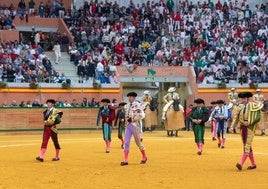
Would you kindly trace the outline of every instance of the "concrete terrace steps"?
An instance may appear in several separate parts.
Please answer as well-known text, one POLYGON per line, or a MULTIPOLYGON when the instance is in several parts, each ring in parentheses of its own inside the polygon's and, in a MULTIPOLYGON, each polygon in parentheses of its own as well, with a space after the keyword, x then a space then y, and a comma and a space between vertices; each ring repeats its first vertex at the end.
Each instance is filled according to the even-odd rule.
POLYGON ((53 51, 50 51, 45 53, 47 55, 56 71, 60 73, 65 73, 66 77, 71 80, 72 83, 78 83, 77 68, 73 63, 74 62, 70 62, 70 57, 67 52, 61 52, 61 58, 59 63, 57 65, 55 62, 56 59, 55 54, 53 51))

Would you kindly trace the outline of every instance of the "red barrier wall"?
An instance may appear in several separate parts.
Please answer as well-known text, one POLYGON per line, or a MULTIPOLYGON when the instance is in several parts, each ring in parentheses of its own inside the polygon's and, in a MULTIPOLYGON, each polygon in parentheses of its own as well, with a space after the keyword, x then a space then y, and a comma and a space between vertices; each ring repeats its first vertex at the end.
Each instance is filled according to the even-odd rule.
MULTIPOLYGON (((43 120, 43 111, 47 108, 0 108, 0 132, 7 131, 15 131, 42 130, 44 125, 43 120)), ((73 130, 77 129, 81 130, 92 129, 96 128, 96 121, 98 110, 98 108, 62 108, 63 114, 62 122, 59 124, 58 128, 67 130, 68 129, 73 130)))

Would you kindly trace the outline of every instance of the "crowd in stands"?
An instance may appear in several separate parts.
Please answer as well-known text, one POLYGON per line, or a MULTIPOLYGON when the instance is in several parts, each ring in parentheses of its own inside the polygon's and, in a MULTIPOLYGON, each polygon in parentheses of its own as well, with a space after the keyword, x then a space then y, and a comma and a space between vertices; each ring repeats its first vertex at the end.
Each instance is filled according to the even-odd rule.
MULTIPOLYGON (((64 73, 57 72, 53 66, 50 59, 46 56, 45 51, 49 50, 53 50, 53 44, 59 42, 62 47, 62 51, 68 51, 69 40, 65 33, 62 34, 58 31, 52 34, 46 34, 41 31, 36 31, 33 25, 31 36, 28 38, 20 31, 20 41, 6 41, 1 38, 0 51, 0 80, 8 82, 15 82, 19 83, 24 82, 30 82, 60 83, 68 81, 68 80, 64 73)), ((17 5, 11 4, 7 6, 0 3, 0 29, 17 29, 13 24, 13 18, 18 17, 27 21, 29 16, 54 17, 60 17, 59 12, 64 9, 64 4, 59 1, 51 2, 48 0, 45 5, 42 1, 37 12, 35 1, 34 0, 30 0, 26 3, 24 0, 20 0, 17 5)))
MULTIPOLYGON (((0 44, 0 76, 2 81, 20 83, 24 82, 33 83, 31 82, 38 83, 42 82, 49 83, 59 83, 66 82, 67 78, 64 73, 58 73, 52 65, 52 63, 45 53, 44 49, 37 43, 29 41, 29 43, 20 43, 16 40, 13 42, 6 42, 0 44)), ((36 36, 40 35, 37 31, 36 36)))
MULTIPOLYGON (((40 17, 62 17, 74 38, 74 42, 69 45, 70 60, 77 66, 77 73, 80 78, 79 82, 98 79, 102 83, 119 83, 118 77, 116 73, 116 66, 121 65, 130 66, 135 64, 141 66, 193 66, 196 72, 198 83, 215 83, 221 81, 227 82, 234 81, 242 83, 257 82, 268 82, 268 57, 267 52, 268 38, 268 3, 249 7, 247 0, 221 1, 214 3, 210 0, 199 1, 195 4, 191 1, 179 1, 176 8, 173 0, 166 0, 148 1, 138 6, 131 0, 127 7, 120 6, 115 2, 91 0, 85 2, 83 7, 75 7, 71 10, 66 10, 62 2, 55 0, 52 2, 48 1, 39 5, 38 13, 40 17)), ((25 7, 19 6, 15 15, 24 16, 28 14, 25 7)), ((36 66, 44 66, 42 61, 31 63, 36 66)), ((21 61, 15 61, 19 66, 21 61)), ((7 9, 2 9, 1 14, 7 9)), ((59 40, 62 46, 63 41, 59 40)), ((66 41, 64 45, 66 50, 66 41)))
POLYGON ((174 66, 193 66, 195 69, 198 83, 214 83, 217 81, 229 82, 231 80, 243 83, 252 81, 257 82, 268 82, 268 73, 267 68, 268 60, 267 55, 268 17, 268 3, 249 7, 246 1, 218 1, 216 4, 211 1, 198 1, 197 5, 189 1, 178 1, 178 7, 174 7, 174 0, 168 0, 166 1, 160 0, 158 2, 150 1, 141 5, 135 5, 131 0, 128 7, 121 7, 115 2, 113 3, 97 1, 86 1, 83 7, 78 10, 74 9, 67 12, 64 18, 66 23, 74 37, 74 43, 70 48, 71 60, 80 67, 84 67, 83 72, 78 72, 80 77, 93 78, 91 77, 101 78, 105 74, 109 74, 111 66, 136 64, 142 66, 161 66, 165 65, 174 66), (97 72, 92 71, 93 67, 91 64, 95 65, 97 72))
MULTIPOLYGON (((78 107, 91 108, 95 108, 100 106, 100 102, 98 101, 94 98, 91 99, 91 101, 84 97, 81 102, 77 102, 79 101, 77 99, 73 99, 70 103, 66 100, 64 100, 59 97, 56 101, 55 107, 61 107, 59 108, 66 107, 78 107)), ((33 101, 29 100, 25 101, 24 100, 19 103, 15 100, 11 100, 13 101, 9 104, 8 103, 4 101, 1 106, 1 107, 5 108, 6 107, 16 107, 27 108, 42 107, 46 106, 46 104, 42 104, 38 99, 34 99, 33 101)))

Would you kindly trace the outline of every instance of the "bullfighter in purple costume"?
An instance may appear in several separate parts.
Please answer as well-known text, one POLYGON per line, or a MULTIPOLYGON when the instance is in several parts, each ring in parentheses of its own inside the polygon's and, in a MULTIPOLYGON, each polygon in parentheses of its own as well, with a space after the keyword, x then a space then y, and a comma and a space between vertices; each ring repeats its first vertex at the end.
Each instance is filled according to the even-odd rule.
POLYGON ((129 101, 125 106, 125 110, 127 123, 126 128, 125 134, 124 149, 124 159, 121 163, 121 167, 122 166, 128 165, 128 158, 130 147, 130 140, 133 134, 135 141, 136 145, 138 146, 141 152, 142 156, 141 164, 145 164, 147 162, 147 158, 145 150, 145 148, 142 144, 141 140, 140 139, 140 128, 139 124, 141 119, 142 120, 145 116, 145 114, 143 110, 144 109, 141 103, 137 101, 136 102, 137 93, 133 92, 131 92, 127 94, 128 99, 129 97, 129 101))

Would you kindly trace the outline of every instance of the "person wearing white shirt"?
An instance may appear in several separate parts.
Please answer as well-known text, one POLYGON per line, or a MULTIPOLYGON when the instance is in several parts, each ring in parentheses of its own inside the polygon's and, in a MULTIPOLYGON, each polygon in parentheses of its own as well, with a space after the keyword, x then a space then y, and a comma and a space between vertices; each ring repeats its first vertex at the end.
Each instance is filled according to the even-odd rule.
POLYGON ((18 45, 15 45, 13 49, 12 49, 14 54, 19 55, 20 55, 21 49, 18 45))
POLYGON ((114 28, 112 28, 109 34, 112 40, 113 39, 116 37, 116 32, 114 28))
POLYGON ((162 36, 161 39, 162 43, 162 47, 166 47, 167 43, 169 42, 169 38, 165 37, 167 36, 162 36))
POLYGON ((98 81, 100 79, 103 73, 104 69, 104 65, 99 61, 97 64, 96 70, 97 74, 96 74, 98 81))
POLYGON ((222 71, 222 69, 218 69, 216 73, 215 72, 215 76, 216 80, 220 80, 220 81, 224 79, 225 79, 224 75, 222 71))
POLYGON ((159 7, 158 5, 158 8, 159 14, 163 16, 164 12, 164 8, 162 4, 161 3, 159 7))
POLYGON ((34 40, 36 45, 40 43, 40 35, 38 31, 35 35, 35 36, 34 40))
POLYGON ((214 82, 214 80, 213 73, 207 73, 202 83, 203 84, 213 84, 214 82))
POLYGON ((42 53, 38 55, 38 59, 43 60, 44 57, 45 59, 46 55, 44 51, 43 53, 42 53))
POLYGON ((208 64, 201 68, 202 71, 206 71, 207 73, 211 73, 212 72, 212 68, 211 64, 208 64))
POLYGON ((259 48, 258 56, 260 61, 260 62, 264 62, 265 58, 266 58, 266 54, 263 48, 259 48))
POLYGON ((59 42, 56 42, 56 43, 53 48, 53 50, 55 54, 56 58, 55 63, 58 64, 60 60, 61 56, 61 48, 59 42))
POLYGON ((183 49, 185 46, 186 34, 185 30, 183 30, 180 32, 181 46, 183 49))
POLYGON ((216 49, 215 48, 211 50, 210 50, 208 54, 208 58, 211 63, 214 59, 215 60, 216 49))
POLYGON ((114 40, 115 44, 119 44, 118 43, 122 38, 119 32, 117 32, 114 40))
POLYGON ((102 24, 102 25, 107 21, 107 17, 104 15, 103 14, 100 18, 100 20, 102 24))
POLYGON ((18 83, 22 83, 24 80, 24 76, 20 73, 22 72, 19 72, 15 74, 15 82, 18 83))
POLYGON ((260 26, 262 27, 258 30, 258 34, 259 38, 264 32, 264 34, 267 38, 267 30, 266 32, 265 26, 260 26))
POLYGON ((223 67, 220 65, 220 61, 218 60, 214 63, 216 64, 212 66, 213 72, 215 73, 219 70, 217 69, 221 69, 223 67))
POLYGON ((128 30, 130 34, 131 33, 134 34, 136 30, 136 27, 132 24, 128 26, 128 30))
POLYGON ((227 129, 228 111, 228 109, 226 105, 223 104, 226 103, 222 100, 217 100, 216 103, 217 105, 211 114, 209 119, 211 122, 214 118, 216 121, 216 125, 217 131, 218 147, 220 148, 224 148, 225 146, 226 137, 227 129))

